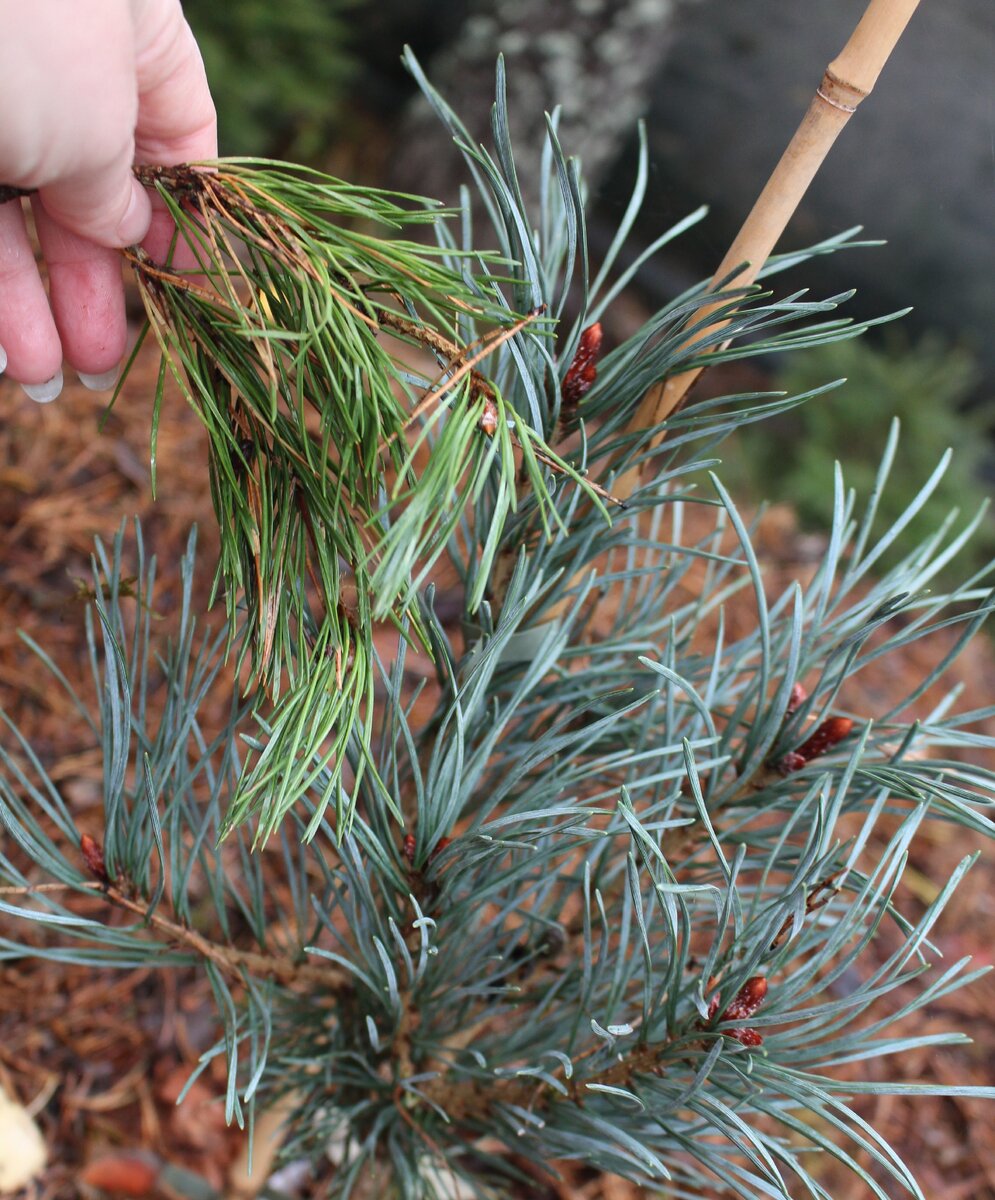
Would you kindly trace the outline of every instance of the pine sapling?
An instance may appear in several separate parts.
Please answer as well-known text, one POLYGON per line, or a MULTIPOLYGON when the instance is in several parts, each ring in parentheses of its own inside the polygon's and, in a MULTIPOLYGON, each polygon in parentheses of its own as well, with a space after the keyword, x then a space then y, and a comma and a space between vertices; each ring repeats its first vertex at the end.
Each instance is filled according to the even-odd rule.
MULTIPOLYGON (((246 1129, 282 1124, 283 1154, 337 1196, 512 1197, 542 1189, 567 1160, 636 1180, 672 1197, 826 1195, 819 1173, 830 1155, 880 1198, 896 1185, 921 1196, 910 1170, 850 1104, 854 1096, 915 1093, 994 1096, 995 1089, 910 1084, 860 1076, 861 1064, 916 1046, 956 1044, 957 1032, 904 1036, 895 1022, 981 974, 965 960, 943 964, 933 931, 972 854, 916 910, 901 887, 911 845, 931 821, 990 837, 995 774, 981 762, 989 708, 958 718, 936 684, 995 604, 989 568, 946 593, 928 590, 979 525, 953 517, 886 570, 876 570, 942 477, 942 461, 893 527, 880 529, 875 509, 896 458, 894 428, 871 496, 857 497, 836 472, 834 522, 815 570, 779 592, 762 576, 751 525, 719 479, 714 451, 732 429, 813 400, 822 392, 728 396, 673 411, 662 430, 634 420, 648 389, 692 364, 717 297, 707 285, 690 289, 613 346, 604 319, 639 267, 619 263, 649 177, 644 138, 633 199, 602 263, 589 262, 579 165, 565 157, 550 118, 537 213, 522 204, 500 65, 491 151, 474 145, 410 56, 407 62, 465 157, 480 195, 451 221, 416 207, 438 236, 435 250, 357 232, 352 217, 402 222, 396 199, 270 164, 218 163, 211 172, 180 168, 156 178, 199 262, 187 277, 134 258, 155 336, 209 430, 228 627, 203 633, 191 605, 195 536, 184 555, 180 631, 163 645, 151 620, 154 568, 139 531, 96 548, 89 638, 96 697, 74 697, 104 751, 103 815, 78 813, 10 722, 0 752, 2 959, 34 955, 106 968, 201 969, 217 1006, 217 1040, 201 1047, 197 1073, 223 1059, 225 1116, 246 1129), (937 667, 882 711, 863 711, 850 690, 859 673, 932 634, 944 644, 937 667), (203 697, 231 682, 227 645, 251 664, 262 693, 234 702, 221 730, 208 728, 203 697), (416 684, 407 668, 415 647, 429 653, 435 675, 416 684), (638 480, 625 506, 612 502, 621 478, 638 480)), ((775 297, 753 284, 724 291, 721 329, 709 336, 727 359, 850 338, 867 328, 836 313, 842 298, 775 297)), ((696 214, 662 236, 644 258, 701 218, 696 214)), ((853 245, 843 234, 809 253, 853 245)))

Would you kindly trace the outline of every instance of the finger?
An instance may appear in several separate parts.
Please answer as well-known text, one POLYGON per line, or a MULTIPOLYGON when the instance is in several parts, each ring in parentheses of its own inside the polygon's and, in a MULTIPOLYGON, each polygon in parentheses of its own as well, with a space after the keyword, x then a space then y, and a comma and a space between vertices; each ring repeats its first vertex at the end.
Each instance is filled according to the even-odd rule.
POLYGON ((31 120, 12 121, 12 146, 26 183, 37 185, 42 203, 61 226, 104 246, 132 245, 144 236, 151 216, 148 197, 133 179, 134 133, 139 108, 134 37, 130 11, 124 0, 89 0, 85 20, 68 20, 64 0, 31 0, 31 19, 19 23, 17 57, 10 60, 15 82, 6 81, 12 95, 30 96, 31 120))
POLYGON ((38 197, 51 217, 62 227, 105 247, 125 247, 141 242, 148 230, 151 219, 151 207, 148 195, 131 173, 131 147, 129 143, 126 154, 120 161, 96 174, 89 173, 65 177, 38 190, 38 197))
MULTIPOLYGON (((132 0, 136 37, 139 107, 136 131, 136 162, 170 165, 213 158, 217 155, 217 118, 201 55, 178 0, 132 0)), ((175 234, 175 225, 163 202, 154 195, 151 225, 143 246, 155 261, 165 261, 175 234)), ((177 239, 171 264, 182 271, 196 268, 196 256, 182 238, 177 239)))
POLYGON ((217 156, 217 125, 216 114, 199 48, 183 14, 179 0, 131 0, 136 40, 136 64, 139 99, 137 122, 135 129, 136 161, 168 165, 212 158, 217 156))
POLYGON ((27 385, 44 385, 61 374, 62 347, 28 237, 20 201, 12 201, 0 206, 0 342, 7 355, 7 373, 13 378, 27 385))
POLYGON ((34 202, 37 233, 42 252, 48 265, 50 304, 66 360, 84 376, 103 376, 115 369, 125 353, 127 333, 121 258, 116 250, 103 247, 80 237, 55 222, 41 204, 34 202))

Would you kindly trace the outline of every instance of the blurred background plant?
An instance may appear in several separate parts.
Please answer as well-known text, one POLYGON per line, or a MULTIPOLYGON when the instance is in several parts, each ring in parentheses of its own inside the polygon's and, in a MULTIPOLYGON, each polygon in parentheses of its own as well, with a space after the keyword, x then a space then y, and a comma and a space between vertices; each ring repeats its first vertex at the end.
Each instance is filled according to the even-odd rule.
MULTIPOLYGON (((773 386, 792 395, 814 390, 836 377, 841 385, 762 425, 741 428, 724 450, 723 473, 736 487, 745 488, 753 502, 789 502, 804 530, 824 532, 832 523, 833 495, 824 487, 836 461, 845 462, 848 480, 862 496, 870 494, 892 419, 899 418, 902 434, 895 475, 880 503, 881 518, 895 522, 914 496, 941 452, 949 447, 955 450, 951 467, 910 528, 907 535, 914 540, 937 528, 952 508, 970 516, 988 499, 984 470, 992 458, 986 444, 986 427, 992 421, 992 405, 966 407, 981 378, 975 356, 963 346, 952 346, 937 333, 914 342, 893 326, 878 332, 879 344, 865 338, 824 345, 786 358, 773 376, 773 386)), ((989 517, 980 528, 975 541, 958 562, 958 571, 983 566, 995 550, 995 527, 989 517)), ((897 561, 897 550, 883 557, 885 569, 897 561)))
POLYGON ((186 0, 184 10, 200 44, 218 109, 222 154, 285 158, 297 161, 314 161, 342 129, 344 101, 357 70, 354 41, 350 34, 351 21, 365 0, 262 0, 241 0, 236 4, 219 4, 209 0, 186 0))

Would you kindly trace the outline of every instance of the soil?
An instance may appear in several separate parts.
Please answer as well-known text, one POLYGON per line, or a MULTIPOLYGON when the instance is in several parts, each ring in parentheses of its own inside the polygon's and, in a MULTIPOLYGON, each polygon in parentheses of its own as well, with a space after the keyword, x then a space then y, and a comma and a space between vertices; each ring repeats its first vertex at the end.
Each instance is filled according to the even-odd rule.
MULTIPOLYGON (((0 379, 0 706, 35 748, 72 805, 80 828, 99 832, 100 755, 67 697, 48 682, 18 630, 37 640, 81 693, 90 686, 83 616, 93 537, 109 542, 123 521, 137 513, 160 564, 158 606, 166 614, 179 586, 176 567, 192 522, 198 522, 204 563, 211 562, 217 545, 206 472, 206 442, 195 416, 177 394, 168 394, 158 437, 158 498, 151 495, 147 436, 158 360, 146 346, 120 400, 98 433, 106 400, 70 383, 58 402, 41 408, 24 398, 15 384, 0 379)), ((156 974, 147 969, 111 973, 29 958, 0 958, 0 1087, 34 1113, 49 1147, 50 1165, 30 1193, 39 1200, 80 1195, 193 1195, 187 1171, 222 1189, 245 1141, 243 1132, 227 1128, 218 1098, 223 1082, 208 1070, 179 1107, 174 1103, 200 1052, 214 1039, 207 981, 192 971, 156 974)), ((912 1166, 926 1194, 950 1200, 995 1198, 995 1126, 985 1103, 967 1099, 884 1098, 854 1105, 912 1166)), ((905 1035, 960 1028, 974 1040, 961 1046, 915 1051, 895 1061, 860 1064, 865 1077, 989 1085, 993 1083, 995 987, 989 978, 949 995, 902 1024, 905 1035)), ((977 965, 991 965, 995 857, 990 852, 971 870, 939 924, 935 939, 949 962, 970 954, 977 965)), ((927 904, 964 854, 983 847, 958 829, 934 823, 916 843, 906 881, 910 909, 927 904)), ((820 546, 799 535, 789 511, 777 510, 765 525, 760 549, 774 586, 810 569, 820 546)), ((872 714, 896 694, 907 692, 943 651, 918 645, 902 662, 867 678, 849 699, 850 707, 872 714)), ((625 1180, 589 1174, 567 1163, 547 1195, 565 1200, 633 1200, 644 1193, 625 1180)), ((979 640, 952 673, 964 686, 960 707, 979 708, 990 702, 993 665, 989 644, 979 640)), ((859 1200, 873 1193, 827 1158, 821 1181, 829 1194, 859 1200)), ((195 603, 204 611, 212 579, 206 568, 197 579, 195 603)), ((886 929, 873 950, 881 961, 895 948, 886 929)), ((321 1195, 320 1178, 296 1194, 321 1195)))

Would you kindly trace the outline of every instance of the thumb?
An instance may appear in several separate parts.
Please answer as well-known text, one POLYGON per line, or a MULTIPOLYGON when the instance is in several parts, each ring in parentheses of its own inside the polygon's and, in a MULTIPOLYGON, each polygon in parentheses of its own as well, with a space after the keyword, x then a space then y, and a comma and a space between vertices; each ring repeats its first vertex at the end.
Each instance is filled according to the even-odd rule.
POLYGON ((39 189, 39 198, 49 215, 63 227, 99 245, 116 248, 140 243, 148 230, 151 219, 151 206, 149 196, 133 175, 131 168, 133 149, 130 145, 117 163, 97 171, 90 171, 63 178, 39 189))

